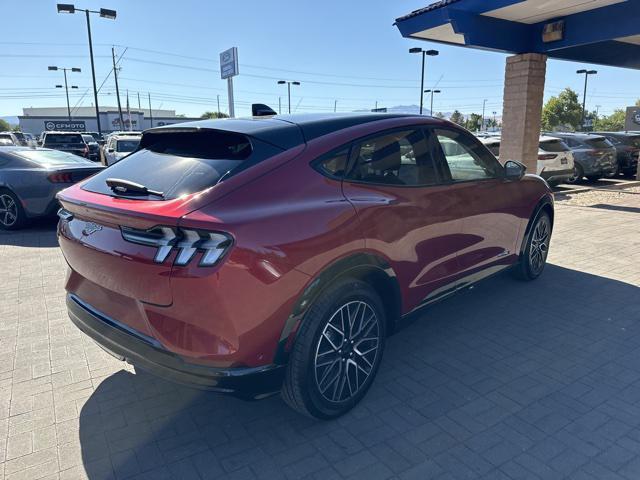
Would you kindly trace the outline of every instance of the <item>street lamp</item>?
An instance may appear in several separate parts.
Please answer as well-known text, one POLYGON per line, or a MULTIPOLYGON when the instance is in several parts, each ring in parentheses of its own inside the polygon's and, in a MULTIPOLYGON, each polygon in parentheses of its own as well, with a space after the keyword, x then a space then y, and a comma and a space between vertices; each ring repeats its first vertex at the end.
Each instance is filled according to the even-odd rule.
POLYGON ((485 112, 487 100, 488 99, 484 99, 483 102, 482 118, 482 122, 481 131, 484 131, 485 127, 485 112))
POLYGON ((291 85, 295 85, 297 86, 301 85, 299 81, 291 81, 279 80, 276 84, 282 85, 287 84, 288 94, 288 113, 291 114, 291 85))
POLYGON ((586 98, 588 78, 589 75, 594 75, 598 73, 596 70, 590 70, 583 69, 575 71, 578 74, 584 74, 585 76, 584 86, 583 101, 582 110, 581 129, 584 129, 585 118, 586 112, 585 107, 586 109, 586 98))
POLYGON ((436 90, 428 89, 423 91, 425 92, 423 93, 429 93, 431 94, 430 109, 430 115, 433 116, 433 102, 434 94, 441 93, 441 90, 436 90))
MULTIPOLYGON (((64 85, 66 96, 68 115, 68 119, 71 123, 71 115, 69 99, 67 77, 67 71, 76 72, 81 72, 81 69, 76 67, 69 68, 53 66, 49 66, 48 69, 50 71, 57 71, 62 70, 64 73, 64 85)), ((79 87, 71 85, 72 90, 79 87)), ((62 88, 62 85, 56 85, 56 88, 62 88)))
POLYGON ((99 111, 97 86, 96 82, 94 61, 92 41, 90 21, 90 13, 99 14, 100 17, 108 19, 115 20, 117 13, 115 10, 102 8, 98 11, 93 10, 76 8, 73 4, 57 4, 57 9, 58 13, 74 14, 77 11, 85 12, 88 36, 92 75, 97 126, 98 133, 101 134, 101 128, 99 111))
POLYGON ((420 114, 424 113, 423 112, 423 102, 424 86, 425 64, 425 58, 428 54, 428 56, 436 56, 440 53, 436 50, 424 50, 419 47, 409 48, 409 53, 422 53, 422 60, 421 79, 421 83, 420 92, 421 90, 420 99, 420 114))

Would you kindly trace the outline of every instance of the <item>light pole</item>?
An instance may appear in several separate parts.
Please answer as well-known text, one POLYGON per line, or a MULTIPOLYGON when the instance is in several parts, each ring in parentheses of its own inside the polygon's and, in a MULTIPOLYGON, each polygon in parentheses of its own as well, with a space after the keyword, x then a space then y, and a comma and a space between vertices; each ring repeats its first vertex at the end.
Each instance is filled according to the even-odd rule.
POLYGON ((291 114, 291 85, 294 85, 299 86, 301 82, 297 81, 291 81, 279 80, 277 83, 280 85, 287 84, 288 96, 288 113, 291 114))
POLYGON ((430 107, 430 115, 433 116, 433 102, 434 94, 441 93, 441 90, 436 90, 428 89, 423 91, 425 92, 423 93, 429 93, 431 94, 430 107))
POLYGON ((493 111, 493 127, 496 131, 497 129, 497 125, 496 118, 497 112, 495 111, 493 111))
POLYGON ((436 56, 440 53, 436 50, 424 50, 420 47, 417 47, 409 49, 409 53, 422 53, 421 83, 420 92, 420 110, 419 112, 422 116, 423 110, 423 101, 424 87, 425 65, 425 58, 428 54, 428 56, 436 56))
POLYGON ((586 113, 586 98, 588 78, 589 75, 594 75, 598 73, 596 70, 590 70, 583 69, 575 71, 578 74, 585 74, 584 87, 583 100, 582 111, 581 126, 581 130, 584 130, 585 117, 586 113))
POLYGON ((58 13, 62 13, 73 14, 77 11, 85 12, 89 45, 89 49, 91 64, 95 106, 97 126, 98 133, 101 134, 101 126, 99 113, 98 94, 95 73, 93 50, 91 33, 90 18, 89 13, 95 13, 100 15, 100 17, 114 20, 117 14, 115 10, 107 9, 102 8, 98 11, 77 8, 72 4, 57 4, 57 9, 58 13))
MULTIPOLYGON (((81 69, 75 67, 69 68, 53 66, 49 66, 48 69, 50 71, 55 71, 62 70, 64 73, 64 81, 65 81, 64 85, 66 96, 67 107, 68 113, 68 119, 71 123, 71 114, 69 98, 68 90, 67 75, 67 71, 76 72, 81 72, 81 69)), ((72 84, 71 89, 77 89, 78 87, 72 84)), ((56 88, 62 88, 62 85, 56 85, 56 88)))

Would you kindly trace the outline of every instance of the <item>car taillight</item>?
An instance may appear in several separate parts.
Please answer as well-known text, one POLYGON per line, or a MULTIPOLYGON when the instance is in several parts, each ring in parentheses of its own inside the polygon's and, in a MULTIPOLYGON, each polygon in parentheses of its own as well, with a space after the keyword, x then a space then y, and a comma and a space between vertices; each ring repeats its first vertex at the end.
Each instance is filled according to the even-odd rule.
POLYGON ((83 154, 85 158, 87 158, 89 154, 89 148, 86 144, 83 150, 83 154))
POLYGON ((202 256, 198 266, 203 267, 214 266, 228 250, 234 240, 228 235, 223 233, 181 228, 175 229, 171 227, 159 226, 149 230, 140 230, 122 226, 121 230, 123 238, 130 242, 150 246, 157 247, 157 251, 153 262, 163 263, 174 248, 178 251, 174 264, 181 266, 188 265, 198 251, 202 252, 202 256))
POLYGON ((557 157, 557 154, 539 154, 538 156, 538 160, 551 160, 557 157))
POLYGON ((72 178, 72 174, 70 173, 54 172, 56 173, 49 174, 47 178, 50 182, 55 183, 71 183, 73 182, 72 178))

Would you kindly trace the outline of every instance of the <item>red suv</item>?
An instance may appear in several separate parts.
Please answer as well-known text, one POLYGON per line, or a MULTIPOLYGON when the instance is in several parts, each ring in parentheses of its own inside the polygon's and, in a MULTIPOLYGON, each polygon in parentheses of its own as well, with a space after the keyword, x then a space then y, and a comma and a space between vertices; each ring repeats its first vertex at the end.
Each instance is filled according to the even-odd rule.
POLYGON ((203 121, 146 130, 137 151, 118 163, 60 193, 59 242, 70 269, 66 283, 68 311, 73 322, 111 354, 168 379, 206 389, 254 399, 281 391, 287 403, 301 412, 321 419, 342 415, 362 399, 377 373, 388 334, 411 312, 510 266, 522 279, 533 279, 543 273, 554 216, 552 195, 542 178, 524 174, 524 167, 515 161, 502 164, 471 134, 447 121, 412 115, 351 114, 268 117, 203 121))

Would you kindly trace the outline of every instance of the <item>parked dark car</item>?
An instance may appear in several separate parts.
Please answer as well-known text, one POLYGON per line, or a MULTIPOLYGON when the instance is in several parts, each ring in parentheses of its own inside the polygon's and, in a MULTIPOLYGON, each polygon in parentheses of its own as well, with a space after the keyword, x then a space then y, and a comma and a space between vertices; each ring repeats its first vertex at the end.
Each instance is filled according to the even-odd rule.
POLYGON ((608 141, 612 143, 615 148, 617 153, 618 171, 626 176, 633 176, 637 174, 638 162, 640 155, 640 134, 629 132, 595 132, 593 133, 605 137, 608 141))
POLYGON ((58 240, 70 269, 66 284, 69 315, 77 326, 115 356, 171 380, 247 398, 259 398, 281 391, 286 402, 299 411, 318 418, 338 417, 358 403, 372 383, 381 360, 387 335, 411 312, 463 289, 484 278, 510 267, 520 279, 533 280, 543 272, 554 220, 553 198, 547 184, 536 175, 525 175, 523 165, 509 160, 504 167, 473 135, 450 122, 423 116, 371 114, 315 115, 197 121, 146 130, 137 151, 91 178, 57 194, 61 204, 58 240))
POLYGON ((82 138, 89 148, 88 159, 92 161, 99 162, 100 160, 100 146, 93 136, 89 134, 82 134, 82 138))
POLYGON ((89 147, 84 141, 81 133, 73 132, 44 132, 42 140, 42 147, 68 152, 85 158, 89 158, 89 147))
POLYGON ((101 170, 103 167, 72 154, 55 150, 27 147, 17 147, 0 147, 0 229, 17 229, 23 227, 32 218, 54 214, 59 206, 55 196, 57 192, 101 170))
POLYGON ((611 177, 615 175, 617 170, 617 155, 616 150, 613 145, 604 136, 576 133, 552 132, 547 135, 562 139, 569 147, 572 151, 574 156, 575 171, 575 175, 566 181, 572 183, 580 182, 585 177, 592 182, 604 177, 611 177))
POLYGON ((103 135, 97 132, 82 132, 84 133, 92 136, 96 142, 100 145, 103 145, 105 141, 103 135))

